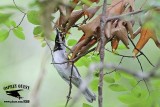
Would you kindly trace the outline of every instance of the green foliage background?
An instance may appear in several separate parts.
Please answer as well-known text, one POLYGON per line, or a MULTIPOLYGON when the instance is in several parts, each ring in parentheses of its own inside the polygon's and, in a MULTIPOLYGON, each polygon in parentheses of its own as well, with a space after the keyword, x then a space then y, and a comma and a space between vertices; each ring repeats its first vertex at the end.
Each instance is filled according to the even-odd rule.
MULTIPOLYGON (((0 107, 21 107, 25 104, 7 104, 2 102, 5 100, 12 100, 12 98, 6 95, 3 89, 3 86, 13 83, 21 84, 25 84, 30 86, 29 92, 23 93, 26 98, 29 96, 33 88, 41 70, 41 63, 43 58, 47 59, 46 66, 46 72, 44 80, 38 96, 40 101, 41 107, 62 107, 65 103, 69 88, 67 83, 64 82, 58 74, 54 67, 50 64, 51 62, 51 58, 49 49, 47 47, 43 48, 45 45, 41 38, 43 38, 42 28, 39 26, 38 13, 37 14, 38 9, 35 4, 32 0, 24 1, 26 0, 15 0, 17 5, 23 8, 27 12, 27 16, 21 24, 21 26, 8 33, 8 30, 4 30, 6 29, 15 27, 19 22, 24 15, 14 7, 12 0, 1 1, 0 8, 0 69, 0 107), (34 35, 38 35, 42 35, 39 37, 40 42, 35 39, 34 35), (7 21, 11 15, 12 16, 11 20, 7 21), (5 27, 3 26, 5 23, 5 27)), ((136 85, 139 80, 127 74, 121 73, 117 72, 109 74, 104 77, 104 86, 103 90, 104 102, 104 107, 160 107, 160 79, 152 79, 147 83, 150 91, 149 93, 144 82, 143 81, 136 85)), ((144 47, 143 51, 152 62, 155 65, 160 57, 160 51, 155 45, 151 39, 148 44, 144 47)), ((97 55, 91 56, 92 55, 87 55, 76 63, 81 74, 85 77, 86 72, 89 65, 94 62, 100 61, 97 55)), ((129 69, 135 70, 135 72, 140 71, 140 67, 136 59, 131 59, 125 58, 121 65, 126 67, 129 69)), ((80 37, 83 33, 75 29, 71 30, 72 35, 68 36, 67 43, 69 46, 73 46, 80 37)), ((118 65, 121 57, 112 54, 106 51, 105 60, 106 63, 113 63, 118 65)), ((77 103, 74 107, 97 107, 97 102, 90 104, 82 97, 77 103)), ((144 56, 140 57, 144 71, 148 71, 152 69, 151 65, 145 60, 144 56)), ((90 88, 97 94, 98 79, 95 75, 93 80, 90 84, 90 88)), ((125 50, 123 46, 119 46, 118 53, 127 54, 131 54, 132 51, 125 50)), ((136 1, 136 7, 140 7, 144 0, 141 0, 141 2, 136 1)), ((72 96, 76 94, 77 89, 74 86, 72 96)), ((110 43, 105 47, 110 49, 110 43)), ((134 48, 130 45, 131 49, 134 48)), ((109 72, 107 69, 105 72, 109 72)), ((100 4, 103 2, 101 0, 100 4)), ((159 18, 156 19, 159 20, 159 18)))

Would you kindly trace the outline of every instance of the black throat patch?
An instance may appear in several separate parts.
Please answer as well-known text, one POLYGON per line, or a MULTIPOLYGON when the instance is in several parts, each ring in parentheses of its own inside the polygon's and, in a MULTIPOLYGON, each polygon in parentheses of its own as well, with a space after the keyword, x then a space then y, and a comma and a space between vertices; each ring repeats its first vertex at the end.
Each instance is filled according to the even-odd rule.
POLYGON ((57 32, 57 34, 55 40, 54 52, 58 50, 63 50, 62 47, 62 43, 60 43, 60 39, 59 35, 60 37, 60 32, 57 32))

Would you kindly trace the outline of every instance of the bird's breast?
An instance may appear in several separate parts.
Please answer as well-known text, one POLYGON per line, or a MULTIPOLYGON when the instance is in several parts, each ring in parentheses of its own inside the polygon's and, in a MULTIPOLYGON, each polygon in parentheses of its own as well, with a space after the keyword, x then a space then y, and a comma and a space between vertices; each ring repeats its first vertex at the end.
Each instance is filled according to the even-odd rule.
POLYGON ((53 53, 53 57, 54 63, 62 63, 67 61, 67 58, 64 51, 62 50, 58 50, 60 51, 56 51, 53 53))
POLYGON ((66 56, 64 51, 62 50, 58 50, 60 51, 55 51, 53 54, 53 60, 55 64, 54 65, 58 72, 62 72, 63 70, 63 72, 67 70, 68 69, 67 56, 66 56))

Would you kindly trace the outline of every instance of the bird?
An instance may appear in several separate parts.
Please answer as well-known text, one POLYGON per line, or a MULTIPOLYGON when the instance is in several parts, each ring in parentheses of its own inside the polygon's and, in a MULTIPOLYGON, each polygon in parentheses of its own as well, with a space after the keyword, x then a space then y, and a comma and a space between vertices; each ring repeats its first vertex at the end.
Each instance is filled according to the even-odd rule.
POLYGON ((18 92, 20 91, 24 91, 21 89, 19 90, 14 90, 6 91, 6 94, 14 97, 18 98, 19 100, 23 98, 23 96, 22 98, 18 92))
MULTIPOLYGON (((73 84, 78 88, 80 88, 81 83, 82 85, 82 80, 81 75, 80 75, 78 70, 75 65, 69 64, 69 62, 67 62, 69 59, 67 55, 66 50, 65 39, 61 32, 57 29, 56 28, 56 32, 55 45, 53 51, 53 62, 54 66, 63 80, 67 82, 69 85, 70 83, 70 77, 72 80, 71 79, 72 84, 73 84), (72 71, 72 76, 71 74, 72 71)), ((82 93, 88 102, 92 103, 95 99, 96 101, 96 96, 87 86, 86 88, 82 93)))

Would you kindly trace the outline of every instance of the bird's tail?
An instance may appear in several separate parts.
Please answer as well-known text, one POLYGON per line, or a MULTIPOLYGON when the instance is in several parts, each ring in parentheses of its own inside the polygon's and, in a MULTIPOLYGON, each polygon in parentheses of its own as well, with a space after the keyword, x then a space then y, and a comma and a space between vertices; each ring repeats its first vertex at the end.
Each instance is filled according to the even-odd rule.
POLYGON ((88 102, 92 103, 95 99, 96 101, 96 95, 87 88, 86 88, 84 92, 83 93, 83 94, 88 102))

